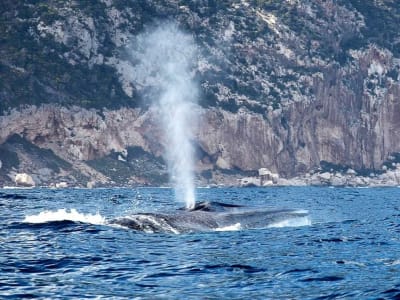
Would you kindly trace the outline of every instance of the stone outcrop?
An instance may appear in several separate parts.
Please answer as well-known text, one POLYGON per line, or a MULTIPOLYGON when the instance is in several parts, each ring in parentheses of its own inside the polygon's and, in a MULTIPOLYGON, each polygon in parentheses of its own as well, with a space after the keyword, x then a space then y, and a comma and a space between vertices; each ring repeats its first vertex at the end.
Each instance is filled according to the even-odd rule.
POLYGON ((0 116, 0 125, 2 129, 0 133, 0 143, 4 142, 8 137, 15 133, 22 135, 26 139, 43 148, 52 149, 55 153, 59 153, 63 158, 74 161, 83 161, 106 155, 112 151, 121 152, 128 145, 139 145, 147 148, 142 136, 141 131, 144 127, 144 121, 150 121, 146 114, 142 115, 139 110, 129 109, 122 109, 115 111, 103 111, 102 114, 93 109, 89 110, 78 107, 69 108, 51 105, 45 105, 39 107, 33 106, 20 110, 14 110, 9 114, 4 116, 0 116))
MULTIPOLYGON (((200 120, 196 135, 196 142, 202 153, 198 158, 198 171, 222 169, 227 170, 258 171, 261 165, 269 169, 261 169, 260 176, 268 176, 265 181, 271 181, 271 185, 276 184, 277 178, 289 178, 319 167, 320 160, 327 159, 336 164, 348 164, 347 155, 359 155, 361 160, 353 159, 353 166, 366 166, 380 170, 386 156, 379 151, 391 152, 397 148, 387 149, 374 139, 373 143, 380 146, 372 149, 371 156, 363 156, 358 144, 344 143, 345 133, 349 134, 348 138, 356 138, 360 135, 352 136, 345 126, 334 129, 328 134, 317 133, 321 128, 317 126, 307 129, 300 126, 301 122, 294 122, 292 126, 298 128, 298 135, 292 137, 299 140, 308 129, 306 143, 291 155, 291 146, 287 139, 287 129, 283 128, 281 122, 271 121, 258 114, 242 110, 235 114, 215 109, 198 109, 200 120), (307 149, 314 148, 315 152, 308 152, 308 161, 301 160, 307 149), (341 136, 341 148, 335 143, 337 135, 341 136), (380 153, 379 161, 374 153, 380 153), (326 143, 318 140, 326 138, 326 143), (286 134, 278 134, 286 130, 286 134), (317 147, 320 143, 323 147, 317 147)), ((153 109, 145 111, 127 108, 111 111, 103 111, 89 110, 77 107, 69 108, 51 105, 37 107, 33 106, 20 110, 14 110, 9 114, 0 117, 0 123, 3 129, 0 134, 0 143, 4 143, 10 135, 17 133, 32 143, 42 148, 51 149, 57 156, 70 163, 78 170, 90 178, 103 184, 110 183, 110 179, 90 167, 86 162, 103 157, 113 152, 120 153, 115 157, 121 164, 125 164, 128 155, 127 148, 135 146, 151 153, 156 157, 162 157, 164 147, 161 130, 156 122, 157 111, 153 109)), ((352 185, 339 174, 333 175, 329 171, 311 177, 304 181, 312 185, 352 185)), ((39 181, 48 182, 52 176, 52 170, 45 167, 34 171, 39 181)), ((398 135, 392 137, 388 145, 400 144, 398 135)), ((395 183, 394 177, 387 173, 388 181, 395 183)), ((348 170, 346 175, 353 176, 354 171, 348 170)), ((380 135, 367 136, 376 139, 380 135)), ((328 132, 330 128, 325 127, 324 132, 328 132)), ((314 119, 315 124, 320 119, 314 119)))
POLYGON ((14 181, 17 186, 20 186, 33 187, 36 185, 34 180, 33 179, 29 174, 23 173, 19 173, 15 175, 14 181))

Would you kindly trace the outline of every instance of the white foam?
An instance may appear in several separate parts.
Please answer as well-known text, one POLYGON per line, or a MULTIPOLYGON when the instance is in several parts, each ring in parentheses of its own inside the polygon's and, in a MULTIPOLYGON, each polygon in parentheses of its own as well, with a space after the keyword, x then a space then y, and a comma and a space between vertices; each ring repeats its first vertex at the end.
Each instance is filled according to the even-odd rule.
POLYGON ((75 209, 71 209, 69 212, 65 209, 60 209, 56 211, 43 211, 36 215, 25 216, 24 223, 29 223, 38 224, 59 221, 68 221, 79 222, 97 225, 103 225, 106 223, 105 218, 98 214, 86 214, 80 213, 75 209))
POLYGON ((365 264, 363 263, 358 262, 354 261, 349 261, 343 260, 343 262, 344 264, 353 265, 361 267, 365 267, 365 264))
POLYGON ((216 228, 215 231, 236 231, 241 229, 241 224, 239 223, 237 223, 235 224, 223 227, 216 228))
POLYGON ((394 260, 383 263, 386 265, 394 266, 396 265, 400 265, 400 259, 396 259, 398 260, 394 260))
POLYGON ((305 217, 300 217, 287 219, 279 222, 273 223, 269 225, 268 224, 268 228, 273 228, 292 227, 310 226, 312 225, 311 220, 308 216, 303 216, 305 217))
POLYGON ((17 186, 3 186, 3 189, 16 189, 21 190, 19 189, 23 190, 27 190, 32 189, 35 187, 31 187, 17 186))

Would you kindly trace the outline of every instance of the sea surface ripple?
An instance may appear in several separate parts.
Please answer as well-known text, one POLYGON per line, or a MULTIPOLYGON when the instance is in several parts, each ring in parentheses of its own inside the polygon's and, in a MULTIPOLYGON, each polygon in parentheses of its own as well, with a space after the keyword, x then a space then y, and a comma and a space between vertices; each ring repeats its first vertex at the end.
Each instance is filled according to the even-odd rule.
POLYGON ((0 299, 7 299, 210 299, 400 299, 400 188, 334 188, 294 187, 293 188, 197 189, 197 199, 245 205, 309 210, 312 225, 308 226, 189 233, 185 234, 145 233, 107 225, 107 220, 140 212, 163 212, 176 210, 181 205, 173 202, 173 190, 157 188, 122 189, 0 189, 0 299), (63 218, 33 222, 31 218, 41 214, 67 215, 63 218))

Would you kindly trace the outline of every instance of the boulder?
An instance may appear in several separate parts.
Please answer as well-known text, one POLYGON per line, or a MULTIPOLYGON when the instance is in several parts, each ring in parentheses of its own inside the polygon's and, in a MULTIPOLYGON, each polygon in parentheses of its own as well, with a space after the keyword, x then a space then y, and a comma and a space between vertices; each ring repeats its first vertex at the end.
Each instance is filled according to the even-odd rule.
POLYGON ((245 177, 241 179, 240 180, 240 185, 241 187, 245 187, 260 186, 260 179, 256 177, 245 177))
POLYGON ((275 184, 272 180, 265 180, 267 181, 262 181, 261 185, 264 186, 271 186, 275 184))
POLYGON ((331 182, 330 180, 332 186, 345 186, 347 183, 346 177, 339 173, 336 173, 333 177, 332 175, 331 182))
POLYGON ((354 186, 358 187, 363 186, 367 186, 368 184, 368 182, 366 178, 362 177, 353 177, 349 179, 348 183, 350 186, 354 186))
POLYGON ((119 161, 126 162, 126 160, 123 156, 119 154, 117 158, 118 160, 119 161))
POLYGON ((318 176, 319 180, 322 182, 326 183, 330 181, 332 174, 328 172, 323 172, 325 173, 320 173, 318 176))
POLYGON ((86 187, 90 189, 94 188, 96 186, 96 182, 94 181, 88 181, 86 187))
POLYGON ((217 158, 216 165, 218 168, 227 170, 231 168, 230 164, 223 158, 221 156, 217 158))
POLYGON ((349 168, 346 173, 348 175, 354 176, 358 173, 356 171, 350 168, 349 168))
POLYGON ((19 173, 15 175, 14 181, 16 185, 26 186, 28 187, 32 187, 36 185, 34 180, 33 179, 29 174, 23 173, 19 173))
POLYGON ((316 174, 312 174, 308 180, 307 179, 307 184, 314 186, 318 186, 322 185, 322 183, 318 173, 316 174))
POLYGON ((261 168, 258 170, 259 176, 271 176, 273 174, 269 169, 265 168, 261 168))
POLYGON ((68 187, 68 183, 66 182, 58 182, 60 183, 56 183, 55 186, 57 188, 67 188, 68 187))

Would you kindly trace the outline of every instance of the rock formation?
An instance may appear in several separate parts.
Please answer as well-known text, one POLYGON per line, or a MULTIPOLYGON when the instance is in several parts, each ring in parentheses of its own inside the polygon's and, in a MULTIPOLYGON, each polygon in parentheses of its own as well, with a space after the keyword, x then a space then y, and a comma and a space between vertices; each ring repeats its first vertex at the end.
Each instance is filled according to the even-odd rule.
POLYGON ((199 49, 198 60, 194 62, 192 73, 201 90, 198 113, 201 117, 194 142, 198 151, 198 180, 203 183, 218 183, 229 177, 234 185, 242 177, 256 177, 259 168, 266 168, 280 177, 281 183, 288 178, 296 178, 302 182, 341 185, 349 183, 347 171, 351 167, 360 176, 387 176, 386 182, 396 183, 395 166, 383 171, 384 166, 400 162, 400 37, 398 30, 400 5, 393 1, 368 2, 361 4, 356 0, 338 1, 190 1, 156 0, 139 2, 102 0, 96 4, 71 1, 30 2, 5 0, 1 14, 0 85, 0 183, 12 182, 14 173, 29 173, 41 184, 64 182, 68 185, 139 184, 166 184, 168 180, 162 155, 164 145, 157 122, 160 113, 151 105, 151 97, 156 95, 159 88, 156 75, 151 75, 144 81, 135 75, 138 65, 134 58, 136 36, 168 19, 177 23, 182 30, 194 36, 199 49))
POLYGON ((34 187, 36 185, 33 179, 29 174, 23 173, 19 173, 15 175, 14 181, 17 186, 19 185, 20 186, 34 187))

